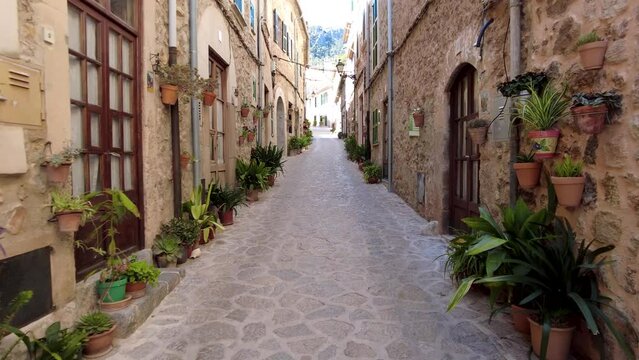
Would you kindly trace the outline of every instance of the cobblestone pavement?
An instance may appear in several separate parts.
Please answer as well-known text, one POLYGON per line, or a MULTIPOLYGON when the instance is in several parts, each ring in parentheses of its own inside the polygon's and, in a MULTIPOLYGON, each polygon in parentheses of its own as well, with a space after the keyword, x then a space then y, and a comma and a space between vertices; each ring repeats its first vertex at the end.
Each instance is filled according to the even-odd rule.
POLYGON ((229 227, 213 244, 204 247, 202 257, 185 265, 187 276, 132 336, 118 342, 110 359, 198 359, 203 360, 226 359, 421 359, 528 359, 528 347, 522 337, 514 332, 505 314, 488 324, 488 307, 483 296, 470 296, 451 314, 444 310, 453 288, 443 269, 444 241, 439 237, 426 237, 419 234, 426 222, 396 196, 387 192, 384 185, 365 185, 356 165, 346 160, 341 141, 325 136, 315 141, 310 150, 287 161, 284 175, 275 187, 262 195, 259 202, 241 211, 235 225, 229 227))

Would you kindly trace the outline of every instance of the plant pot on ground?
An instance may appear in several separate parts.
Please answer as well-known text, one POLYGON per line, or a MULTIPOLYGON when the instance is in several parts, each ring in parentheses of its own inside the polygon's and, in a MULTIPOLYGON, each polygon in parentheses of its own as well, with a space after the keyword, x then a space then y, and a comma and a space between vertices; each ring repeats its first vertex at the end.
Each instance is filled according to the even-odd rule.
POLYGON ((423 109, 418 107, 418 108, 413 109, 412 115, 413 117, 414 125, 416 128, 420 128, 424 126, 424 113, 423 109))
POLYGON ((553 127, 568 114, 569 100, 564 97, 565 89, 560 92, 554 89, 551 85, 547 85, 541 93, 536 92, 534 88, 529 88, 530 96, 527 101, 518 103, 516 107, 516 113, 529 131, 527 136, 531 139, 536 158, 550 158, 555 156, 560 131, 553 127))
POLYGON ((259 200, 259 190, 257 189, 246 190, 246 198, 248 202, 255 202, 259 200))
POLYGON ((485 120, 481 119, 477 119, 469 121, 468 128, 467 130, 473 144, 474 145, 481 145, 485 143, 487 139, 487 135, 489 126, 489 122, 485 120))
POLYGON ((601 69, 604 63, 605 55, 607 48, 607 41, 601 39, 594 30, 591 32, 583 35, 578 39, 577 44, 581 65, 584 70, 592 70, 601 69))
POLYGON ((55 191, 51 193, 51 210, 55 217, 58 223, 58 227, 61 232, 76 232, 83 223, 95 214, 95 210, 90 200, 94 195, 86 195, 78 197, 55 191))
MULTIPOLYGON (((204 243, 208 242, 210 233, 215 229, 225 230, 219 222, 217 212, 211 204, 212 193, 218 190, 216 184, 212 183, 208 187, 207 193, 203 195, 203 189, 201 185, 199 185, 191 192, 190 200, 183 204, 183 209, 188 215, 189 219, 197 224, 197 239, 202 239, 204 243)), ((199 244, 196 239, 188 239, 185 243, 187 246, 199 244)), ((188 257, 190 257, 190 253, 189 251, 188 257)))
MULTIPOLYGON (((73 161, 80 156, 80 149, 79 149, 68 146, 58 153, 51 154, 44 157, 41 162, 41 166, 44 167, 47 175, 47 179, 49 183, 59 185, 65 183, 67 180, 70 172, 70 168, 73 161)), ((50 148, 51 145, 49 141, 45 146, 45 151, 50 148)))
POLYGON ((158 269, 144 261, 140 261, 136 259, 132 259, 128 264, 125 274, 127 278, 126 293, 131 295, 133 299, 139 298, 145 296, 147 285, 153 286, 157 285, 157 283, 160 273, 159 269, 158 269))
MULTIPOLYGON (((549 330, 546 353, 546 360, 567 360, 569 353, 575 328, 574 326, 558 327, 551 326, 549 330)), ((531 343, 534 353, 538 356, 540 356, 542 347, 542 326, 536 321, 528 317, 529 325, 529 332, 531 336, 531 343)))
POLYGON ((182 256, 182 250, 180 246, 180 241, 177 236, 171 234, 161 233, 155 240, 152 247, 152 251, 159 268, 176 267, 178 258, 182 256))
POLYGON ((580 161, 573 161, 570 156, 565 155, 563 159, 556 164, 554 168, 554 176, 551 176, 551 181, 554 186, 557 195, 558 203, 563 206, 570 207, 575 207, 580 205, 585 185, 585 176, 583 176, 583 163, 580 161))
POLYGON ((106 355, 107 353, 111 351, 116 326, 111 317, 104 313, 100 312, 94 312, 83 315, 80 319, 77 325, 77 329, 83 332, 88 336, 88 340, 84 345, 84 353, 86 358, 95 358, 106 355))
POLYGON ((264 162, 265 164, 271 171, 267 179, 268 186, 270 187, 274 186, 275 178, 279 172, 283 172, 283 165, 285 162, 283 159, 283 153, 284 149, 279 148, 275 145, 270 144, 267 146, 262 146, 258 144, 251 152, 251 159, 258 161, 264 162))
POLYGON ((526 334, 530 334, 530 328, 529 317, 534 311, 511 303, 511 316, 515 330, 521 333, 526 334))
POLYGON ((372 184, 378 183, 382 175, 382 168, 378 165, 374 164, 370 164, 372 165, 365 166, 363 170, 363 176, 367 183, 372 184))
POLYGON ((536 187, 539 183, 539 178, 540 178, 542 163, 535 161, 533 151, 528 154, 521 154, 517 156, 517 162, 512 165, 514 169, 520 186, 525 189, 530 189, 536 187))
POLYGON ((211 204, 218 209, 219 217, 222 224, 224 226, 232 225, 234 221, 234 216, 240 206, 246 206, 246 194, 243 188, 232 188, 228 186, 223 186, 216 184, 210 196, 211 204))
POLYGON ((583 133, 590 134, 598 134, 602 132, 606 123, 610 124, 612 121, 612 117, 619 114, 622 108, 621 101, 622 97, 612 90, 604 93, 578 93, 572 96, 572 105, 571 110, 574 118, 579 128, 583 133))

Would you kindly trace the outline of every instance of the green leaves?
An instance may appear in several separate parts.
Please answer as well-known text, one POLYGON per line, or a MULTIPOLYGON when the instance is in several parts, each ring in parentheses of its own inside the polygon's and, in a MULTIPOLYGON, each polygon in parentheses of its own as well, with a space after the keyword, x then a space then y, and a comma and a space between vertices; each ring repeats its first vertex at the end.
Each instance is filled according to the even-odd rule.
POLYGON ((508 240, 500 238, 495 237, 490 235, 483 235, 479 237, 479 242, 469 248, 467 252, 468 255, 476 255, 498 247, 506 243, 508 240))
POLYGON ((567 116, 570 100, 565 97, 565 88, 561 93, 549 85, 545 87, 541 93, 532 88, 529 89, 530 97, 525 101, 517 103, 516 112, 518 117, 522 119, 527 128, 534 130, 549 130, 559 121, 567 116))
POLYGON ((472 286, 475 281, 481 277, 478 276, 474 276, 465 279, 461 282, 453 296, 450 301, 447 308, 447 312, 449 312, 456 307, 463 298, 468 292, 472 286))

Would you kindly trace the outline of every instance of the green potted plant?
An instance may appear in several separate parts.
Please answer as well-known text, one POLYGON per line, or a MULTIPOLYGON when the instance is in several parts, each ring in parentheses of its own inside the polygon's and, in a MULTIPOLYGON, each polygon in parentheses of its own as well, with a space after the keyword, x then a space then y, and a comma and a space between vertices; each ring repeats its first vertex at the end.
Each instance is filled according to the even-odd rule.
POLYGON ((87 220, 92 218, 95 213, 95 209, 90 200, 95 194, 89 194, 76 197, 66 193, 55 191, 51 192, 51 210, 55 217, 58 223, 58 227, 61 232, 75 232, 79 229, 80 225, 85 223, 87 220))
POLYGON ((84 353, 87 357, 96 358, 105 355, 111 351, 113 347, 113 343, 114 333, 116 326, 110 316, 102 312, 97 311, 86 314, 81 317, 77 324, 77 329, 88 336, 88 340, 84 346, 84 353))
POLYGON ((246 206, 246 192, 241 188, 232 188, 228 186, 224 186, 216 185, 215 189, 211 194, 211 204, 217 208, 220 220, 223 226, 233 225, 234 221, 234 216, 237 212, 237 208, 241 206, 246 206))
POLYGON ((573 161, 571 157, 566 154, 563 159, 558 162, 554 168, 554 176, 551 176, 551 181, 555 188, 559 204, 568 207, 575 207, 580 205, 585 185, 585 177, 583 174, 583 162, 579 161, 573 161))
POLYGON ((505 97, 518 97, 524 95, 530 95, 529 89, 532 88, 536 93, 541 93, 548 83, 549 79, 545 72, 528 72, 517 76, 513 79, 505 82, 499 83, 497 87, 498 91, 505 97))
POLYGON ((516 161, 513 165, 514 170, 515 170, 519 185, 525 189, 529 189, 534 188, 538 185, 541 172, 541 168, 542 164, 534 159, 534 151, 532 151, 527 154, 518 154, 516 161))
POLYGON ((173 64, 175 65, 161 64, 158 68, 157 72, 159 79, 162 103, 166 105, 175 105, 179 97, 186 99, 192 96, 198 97, 201 96, 201 81, 199 75, 189 65, 173 64))
POLYGON ((279 148, 275 145, 270 144, 265 147, 258 144, 251 152, 251 159, 258 161, 264 162, 271 171, 271 173, 268 177, 268 184, 270 187, 274 186, 276 177, 279 172, 283 172, 283 165, 285 162, 283 159, 283 149, 279 148))
POLYGON ((468 124, 467 130, 473 144, 476 145, 481 145, 485 143, 487 139, 487 134, 490 123, 483 119, 474 119, 476 120, 471 120, 468 124))
POLYGON ((529 89, 531 94, 528 100, 524 102, 519 102, 516 107, 517 116, 521 119, 528 130, 528 136, 533 143, 533 148, 535 151, 535 157, 539 159, 554 157, 560 133, 554 126, 566 116, 570 101, 564 97, 565 89, 560 92, 549 85, 544 88, 542 92, 538 93, 531 88, 529 89))
POLYGON ((290 136, 288 142, 288 156, 300 155, 301 151, 302 145, 299 137, 295 136, 290 136))
POLYGON ((249 134, 249 130, 247 126, 243 126, 239 136, 238 139, 238 143, 241 147, 243 145, 247 138, 249 134))
POLYGON ((247 98, 244 98, 241 105, 241 117, 243 118, 247 118, 249 114, 250 110, 250 106, 251 106, 247 98))
POLYGON ((201 93, 203 105, 210 106, 214 105, 216 97, 215 89, 216 89, 218 84, 217 79, 213 78, 206 78, 201 80, 201 93))
POLYGON ((254 160, 245 161, 238 159, 236 163, 236 175, 238 183, 246 192, 247 200, 250 202, 258 201, 258 191, 266 189, 268 185, 267 179, 271 171, 263 162, 258 162, 254 160))
POLYGON ((423 127, 424 123, 424 117, 425 119, 424 111, 421 107, 417 107, 412 110, 412 115, 414 123, 415 128, 419 128, 423 127))
POLYGON ((382 169, 379 165, 373 164, 366 166, 363 169, 363 176, 367 183, 372 184, 378 183, 380 181, 382 174, 382 169))
POLYGON ((126 298, 125 294, 127 279, 124 273, 127 264, 121 259, 117 248, 116 237, 119 233, 118 227, 126 217, 132 215, 136 217, 140 216, 137 206, 120 190, 110 189, 102 192, 103 200, 95 205, 95 211, 93 236, 98 244, 90 248, 101 256, 106 256, 106 268, 100 272, 100 278, 97 283, 97 292, 100 299, 100 307, 104 310, 116 310, 128 306, 131 298, 126 298), (106 243, 106 252, 102 247, 106 243))
POLYGON ((138 260, 134 258, 129 261, 125 274, 127 278, 126 293, 132 296, 133 299, 142 298, 146 293, 146 289, 147 285, 154 286, 157 284, 160 273, 160 270, 145 261, 138 260))
MULTIPOLYGON (((41 166, 45 168, 47 176, 48 182, 52 184, 63 184, 67 179, 70 172, 70 167, 74 160, 80 156, 80 149, 67 146, 64 149, 57 153, 50 154, 44 157, 41 162, 41 166)), ((50 142, 48 142, 45 148, 50 148, 50 142)))
POLYGON ((177 266, 177 261, 182 255, 183 250, 180 245, 180 240, 175 235, 169 234, 159 234, 156 238, 152 247, 152 252, 155 258, 156 262, 160 268, 169 268, 177 266))
POLYGON ((216 184, 211 183, 208 188, 207 194, 203 194, 203 190, 201 185, 199 185, 192 191, 190 199, 185 205, 190 218, 194 220, 198 224, 199 230, 199 235, 200 243, 206 243, 213 237, 215 229, 225 230, 219 222, 215 211, 210 211, 212 210, 210 202, 212 192, 216 184))
POLYGON ((605 123, 611 123, 611 119, 612 115, 616 115, 621 111, 622 107, 621 101, 622 96, 613 91, 609 91, 602 93, 578 93, 572 96, 572 104, 571 111, 581 131, 588 134, 597 134, 602 133, 605 123))
POLYGON ((249 129, 247 132, 246 138, 248 142, 253 142, 255 139, 255 129, 249 129))
MULTIPOLYGON (((184 263, 190 256, 192 252, 197 246, 201 231, 199 223, 195 220, 189 217, 190 218, 176 217, 178 218, 173 218, 167 223, 161 225, 161 233, 164 235, 174 236, 178 241, 178 246, 182 248, 179 255, 180 255, 177 259, 178 264, 184 263)), ((190 213, 190 207, 187 202, 185 207, 183 204, 183 209, 190 213)))
POLYGON ((605 55, 607 48, 607 41, 603 40, 597 34, 595 30, 579 37, 577 41, 577 47, 579 54, 581 65, 584 70, 592 70, 601 69, 603 66, 605 55))

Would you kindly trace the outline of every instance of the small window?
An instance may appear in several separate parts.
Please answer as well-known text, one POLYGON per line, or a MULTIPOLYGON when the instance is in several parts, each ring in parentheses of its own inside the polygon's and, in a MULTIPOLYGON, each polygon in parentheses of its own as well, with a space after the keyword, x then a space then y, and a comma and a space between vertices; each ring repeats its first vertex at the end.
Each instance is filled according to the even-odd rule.
POLYGON ((255 9, 254 4, 252 1, 250 4, 250 23, 251 29, 255 30, 255 9))
POLYGON ((243 0, 234 0, 234 3, 235 5, 242 15, 243 15, 243 0))
POLYGON ((273 13, 273 35, 274 41, 277 45, 279 42, 279 23, 280 25, 279 17, 277 13, 277 10, 274 10, 273 13))
POLYGON ((254 79, 252 83, 252 87, 253 93, 252 91, 253 97, 253 99, 256 100, 257 96, 257 91, 256 82, 254 79))

